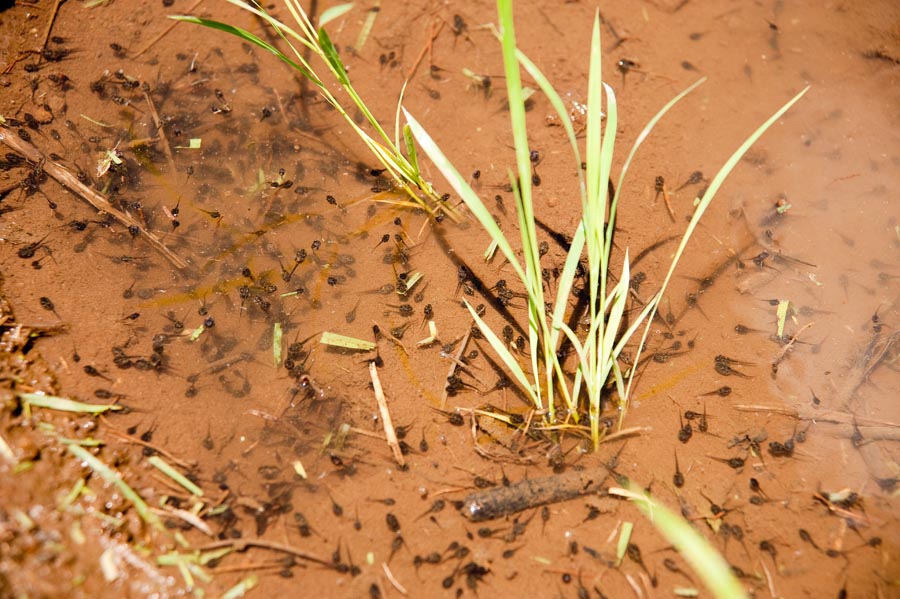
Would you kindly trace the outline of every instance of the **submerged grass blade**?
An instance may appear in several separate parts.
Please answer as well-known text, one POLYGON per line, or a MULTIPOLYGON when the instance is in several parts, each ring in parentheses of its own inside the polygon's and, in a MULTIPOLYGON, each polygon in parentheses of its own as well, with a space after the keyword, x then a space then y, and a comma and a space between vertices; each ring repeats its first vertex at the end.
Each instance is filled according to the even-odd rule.
POLYGON ((194 495, 201 498, 205 492, 166 462, 160 456, 156 455, 148 458, 148 463, 154 466, 167 476, 194 495))
POLYGON ((223 594, 221 599, 239 599, 245 596, 246 593, 255 587, 258 583, 258 576, 254 574, 251 574, 229 589, 223 594))
POLYGON ((161 531, 165 529, 158 517, 151 511, 139 494, 122 479, 121 475, 85 449, 75 444, 67 443, 67 449, 72 455, 86 464, 106 482, 116 487, 119 491, 134 507, 141 519, 149 525, 161 531))
POLYGON ((632 489, 622 489, 612 488, 608 493, 629 498, 652 522, 654 526, 676 549, 689 564, 718 599, 746 599, 747 595, 724 558, 683 518, 671 511, 648 494, 632 489))
POLYGON ((356 351, 373 351, 376 347, 375 343, 331 332, 323 332, 320 341, 321 344, 356 351))
POLYGON ((354 4, 353 2, 337 5, 327 8, 321 14, 318 21, 318 26, 322 28, 330 22, 339 18, 348 12, 353 8, 354 4))
POLYGON ((121 405, 107 404, 89 404, 61 397, 45 395, 37 393, 19 393, 18 398, 30 407, 38 407, 68 412, 91 414, 100 414, 109 411, 116 411, 124 409, 121 405))
POLYGON ((283 343, 283 331, 281 323, 275 323, 273 326, 273 357, 274 365, 276 368, 280 366, 282 361, 283 343))

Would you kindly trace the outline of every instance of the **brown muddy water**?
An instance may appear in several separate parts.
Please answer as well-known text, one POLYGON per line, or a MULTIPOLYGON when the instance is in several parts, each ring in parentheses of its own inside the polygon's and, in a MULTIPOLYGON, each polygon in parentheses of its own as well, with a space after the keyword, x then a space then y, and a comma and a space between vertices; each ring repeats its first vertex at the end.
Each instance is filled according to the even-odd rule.
MULTIPOLYGON (((749 153, 726 184, 694 239, 654 327, 625 426, 639 430, 590 454, 576 434, 552 440, 472 419, 471 408, 529 413, 483 343, 465 337, 472 324, 460 300, 485 304, 490 323, 522 330, 522 300, 495 301, 511 269, 480 258, 489 241, 472 222, 440 223, 395 204, 400 198, 344 122, 278 60, 226 36, 166 19, 166 14, 203 14, 270 36, 258 22, 222 2, 15 2, 0 13, 4 73, 0 79, 0 112, 7 120, 0 178, 0 262, 3 278, 3 453, 0 510, 0 597, 217 597, 251 575, 257 584, 246 596, 396 597, 409 596, 670 597, 689 587, 710 596, 680 557, 631 506, 608 496, 607 466, 641 484, 687 517, 721 551, 754 597, 898 597, 900 536, 897 519, 900 284, 900 137, 900 8, 894 2, 605 2, 602 6, 606 80, 616 89, 620 107, 619 162, 646 121, 673 95, 703 75, 709 79, 665 119, 642 148, 626 182, 616 244, 646 279, 634 288, 636 301, 652 296, 700 190, 735 148, 774 110, 807 84, 812 89, 749 153), (528 488, 561 499, 558 485, 582 484, 586 494, 480 523, 459 513, 469 493, 488 487, 528 488), (378 342, 378 372, 406 453, 401 470, 385 441, 367 365, 376 355, 335 351, 317 342, 325 330, 378 342), (91 452, 120 473, 165 523, 164 532, 141 524, 129 499, 64 449, 57 436, 104 442, 91 452), (56 183, 61 166, 156 238, 187 266, 178 268, 143 237, 56 183), (23 409, 17 394, 36 391, 127 408, 98 418, 23 409), (150 465, 159 454, 204 491, 198 499, 150 465), (633 545, 618 564, 616 545, 623 522, 634 522, 633 545), (437 326, 439 342, 420 348, 429 316, 437 326), (453 355, 467 362, 446 395, 453 355), (41 155, 26 161, 14 150, 24 139, 41 155), (396 289, 416 270, 424 277, 403 296, 396 289), (230 547, 235 551, 186 566, 191 557, 230 547), (283 332, 282 356, 272 352, 276 324, 283 332)), ((513 162, 498 47, 485 25, 496 20, 492 2, 444 3, 382 3, 368 40, 354 49, 373 4, 362 4, 330 26, 360 92, 387 123, 407 77, 406 105, 489 202, 508 233, 516 232, 506 172, 513 162), (490 87, 476 86, 462 69, 490 77, 490 87)), ((519 41, 576 110, 585 95, 592 4, 584 2, 520 2, 516 7, 519 41)), ((532 148, 539 152, 536 210, 550 232, 569 233, 577 220, 577 179, 562 131, 537 93, 528 113, 532 148)), ((547 233, 549 281, 565 255, 555 235, 547 233)))

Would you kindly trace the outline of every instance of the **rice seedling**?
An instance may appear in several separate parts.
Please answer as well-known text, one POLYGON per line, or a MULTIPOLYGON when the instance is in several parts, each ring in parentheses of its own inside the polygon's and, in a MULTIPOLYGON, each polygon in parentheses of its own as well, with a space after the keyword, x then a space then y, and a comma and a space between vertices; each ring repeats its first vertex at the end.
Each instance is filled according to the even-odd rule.
POLYGON ((409 128, 420 146, 453 188, 516 273, 526 293, 531 364, 524 366, 468 302, 469 312, 489 344, 537 409, 545 412, 547 423, 580 422, 586 409, 591 439, 595 449, 601 440, 600 415, 604 398, 612 402, 615 396, 605 390, 615 387, 620 427, 626 412, 634 373, 661 298, 695 228, 724 181, 751 145, 805 93, 805 88, 751 134, 717 172, 702 199, 696 200, 694 212, 659 290, 637 315, 628 319, 625 314, 631 278, 627 251, 616 283, 611 283, 611 253, 622 183, 636 152, 658 122, 673 106, 703 82, 703 78, 674 97, 649 122, 636 139, 620 171, 614 193, 610 193, 617 120, 617 104, 613 89, 602 80, 599 17, 595 15, 590 52, 584 170, 578 140, 561 98, 537 66, 516 48, 511 0, 498 0, 500 30, 496 32, 502 46, 517 171, 510 173, 521 239, 521 259, 481 199, 416 119, 404 110, 409 128), (520 72, 520 65, 537 84, 559 116, 571 144, 582 207, 582 219, 575 230, 551 306, 546 308, 532 195, 530 155, 525 120, 525 95, 520 72), (586 291, 589 297, 584 329, 581 335, 566 324, 570 298, 584 252, 586 256, 586 291), (571 343, 578 360, 573 374, 566 371, 558 353, 563 337, 571 343), (644 328, 630 368, 622 365, 619 357, 643 324, 644 328))
POLYGON ((209 19, 186 15, 172 16, 175 20, 193 23, 228 33, 270 52, 314 84, 323 98, 340 114, 393 178, 397 185, 410 199, 409 205, 422 207, 433 216, 445 214, 455 221, 458 217, 456 210, 439 195, 421 173, 413 138, 407 125, 400 126, 400 106, 405 88, 401 91, 395 116, 393 139, 388 133, 353 86, 344 63, 324 27, 353 8, 353 3, 335 5, 322 12, 315 26, 299 0, 285 0, 284 4, 297 25, 295 29, 272 16, 256 2, 246 3, 241 0, 227 0, 232 4, 246 10, 271 26, 290 51, 285 52, 243 28, 209 19), (349 99, 349 104, 343 103, 329 88, 327 84, 319 75, 311 60, 313 55, 323 63, 349 99), (356 107, 367 122, 372 133, 356 122, 347 109, 351 105, 356 107), (310 59, 306 58, 305 51, 311 52, 310 59))

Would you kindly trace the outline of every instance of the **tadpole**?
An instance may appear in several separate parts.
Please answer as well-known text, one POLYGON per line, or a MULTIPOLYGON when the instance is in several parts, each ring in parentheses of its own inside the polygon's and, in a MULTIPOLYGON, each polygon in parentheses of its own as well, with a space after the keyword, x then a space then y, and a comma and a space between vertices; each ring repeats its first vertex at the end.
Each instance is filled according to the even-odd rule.
POLYGON ((333 497, 329 494, 330 499, 332 504, 332 511, 335 516, 341 518, 344 512, 343 507, 337 503, 333 497))
POLYGON ((655 588, 657 585, 657 580, 656 576, 651 574, 644 561, 643 561, 641 552, 638 546, 633 543, 629 543, 627 546, 626 552, 629 558, 641 567, 650 579, 651 581, 651 585, 655 588))
POLYGON ((731 468, 737 470, 743 468, 745 464, 745 458, 735 457, 726 459, 713 456, 707 456, 713 459, 719 461, 726 464, 731 468))
POLYGON ((92 365, 85 365, 82 370, 89 376, 102 378, 108 381, 112 382, 113 380, 103 374, 92 365))
POLYGON ((38 249, 44 245, 44 241, 49 237, 49 233, 38 241, 27 244, 19 249, 17 253, 18 257, 25 259, 32 259, 35 255, 38 249))
POLYGON ((673 483, 676 488, 680 488, 684 486, 685 480, 683 473, 680 470, 677 454, 677 450, 674 451, 675 463, 675 472, 673 476, 673 483))
POLYGON ((708 421, 707 416, 706 405, 704 404, 703 412, 699 419, 698 428, 702 433, 708 433, 708 421))
POLYGON ((704 181, 704 177, 701 171, 698 170, 691 173, 684 183, 681 184, 675 191, 677 192, 690 185, 698 184, 704 181))
POLYGON ((729 376, 734 375, 743 378, 751 378, 750 376, 738 371, 733 368, 733 364, 748 365, 748 363, 734 360, 720 354, 715 357, 715 369, 717 373, 723 376, 729 376))
POLYGON ((685 444, 691 439, 693 432, 692 427, 689 420, 686 424, 679 412, 680 428, 678 434, 678 439, 681 443, 685 444))
POLYGON ((815 543, 810 534, 806 529, 801 528, 797 530, 801 540, 802 540, 808 543, 816 549, 821 551, 820 547, 815 543))
POLYGON ((732 387, 726 385, 712 391, 701 393, 698 397, 714 395, 717 395, 721 397, 726 397, 730 395, 732 391, 732 387))
POLYGON ((57 318, 60 318, 58 314, 55 309, 55 305, 50 298, 45 296, 41 296, 39 300, 41 307, 48 311, 52 312, 57 318))
POLYGON ((398 519, 392 512, 388 512, 385 517, 387 526, 390 531, 394 533, 399 532, 400 528, 400 524, 398 519))
POLYGON ((446 504, 445 500, 441 499, 436 499, 432 504, 426 511, 419 515, 416 519, 417 520, 426 515, 435 514, 441 512, 445 508, 446 504))
POLYGON ((693 580, 690 575, 678 566, 674 559, 670 558, 664 558, 663 563, 664 567, 671 572, 685 576, 693 585, 693 580))

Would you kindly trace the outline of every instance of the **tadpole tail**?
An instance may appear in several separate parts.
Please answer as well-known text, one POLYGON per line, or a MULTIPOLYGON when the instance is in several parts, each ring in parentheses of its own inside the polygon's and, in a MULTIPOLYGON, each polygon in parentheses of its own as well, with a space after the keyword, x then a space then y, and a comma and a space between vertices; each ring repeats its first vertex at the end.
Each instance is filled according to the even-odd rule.
POLYGON ((465 497, 461 511, 463 516, 473 522, 480 522, 499 518, 544 505, 573 499, 597 491, 609 475, 606 471, 596 470, 592 472, 573 472, 532 479, 523 480, 508 486, 496 487, 471 493, 465 497))

